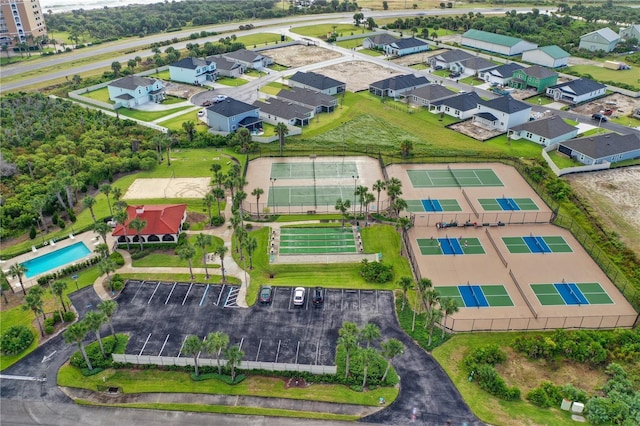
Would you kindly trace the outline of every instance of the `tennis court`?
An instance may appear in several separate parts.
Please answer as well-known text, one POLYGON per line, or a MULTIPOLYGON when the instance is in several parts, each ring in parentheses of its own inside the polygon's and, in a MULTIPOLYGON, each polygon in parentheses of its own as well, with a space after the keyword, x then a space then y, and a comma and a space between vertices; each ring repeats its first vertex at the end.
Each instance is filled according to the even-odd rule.
POLYGON ((451 255, 476 254, 485 254, 485 251, 478 238, 454 238, 444 237, 446 238, 417 239, 418 246, 422 255, 451 255))
POLYGON ((358 169, 356 163, 352 161, 333 162, 319 161, 314 161, 290 163, 273 163, 271 166, 270 179, 316 179, 339 178, 352 178, 358 175, 358 169))
POLYGON ((610 304, 614 303, 607 293, 599 283, 568 283, 563 280, 559 283, 547 284, 531 284, 531 288, 541 305, 545 306, 554 305, 574 305, 610 304))
POLYGON ((478 202, 485 211, 521 211, 519 210, 536 211, 540 209, 531 198, 507 198, 504 197, 500 198, 486 198, 478 199, 478 202))
POLYGON ((467 284, 467 285, 435 287, 441 297, 449 297, 455 299, 460 307, 474 308, 485 307, 512 307, 514 304, 506 289, 503 285, 473 285, 467 284))
POLYGON ((280 228, 280 241, 279 254, 298 254, 343 253, 356 253, 357 251, 353 230, 351 227, 329 227, 325 228, 280 228))
POLYGON ((504 243, 510 253, 518 254, 525 253, 572 253, 573 251, 565 239, 561 236, 532 236, 516 237, 501 237, 504 243))
POLYGON ((424 188, 429 187, 433 188, 452 187, 484 187, 505 186, 492 169, 453 169, 448 166, 446 170, 438 169, 412 170, 407 170, 407 173, 414 188, 424 188))
POLYGON ((407 211, 412 212, 438 212, 463 211, 456 199, 435 199, 427 198, 429 199, 417 200, 407 200, 407 211))
POLYGON ((330 186, 280 186, 272 187, 268 195, 268 205, 273 207, 297 205, 309 206, 326 205, 335 205, 337 199, 350 200, 352 208, 357 204, 357 199, 354 195, 354 185, 332 185, 330 186))

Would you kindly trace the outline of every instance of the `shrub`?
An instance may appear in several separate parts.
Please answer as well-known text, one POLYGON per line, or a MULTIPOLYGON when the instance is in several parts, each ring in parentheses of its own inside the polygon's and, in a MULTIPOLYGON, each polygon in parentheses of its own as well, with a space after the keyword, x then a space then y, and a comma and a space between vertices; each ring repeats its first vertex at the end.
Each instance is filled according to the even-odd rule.
POLYGON ((520 399, 520 389, 516 387, 508 388, 503 378, 499 376, 499 375, 493 366, 486 364, 478 366, 476 370, 475 378, 480 388, 499 398, 509 401, 512 401, 520 399))
POLYGON ((381 262, 373 261, 375 262, 370 262, 366 259, 363 259, 362 264, 361 274, 367 282, 380 283, 390 282, 393 278, 392 265, 386 265, 381 262))
MULTIPOLYGON (((220 375, 216 373, 205 373, 198 375, 200 376, 195 376, 195 373, 191 372, 190 376, 192 380, 197 381, 202 381, 206 380, 215 379, 219 380, 229 385, 234 385, 238 384, 246 379, 246 375, 242 374, 237 374, 234 381, 230 375, 220 375)), ((216 369, 217 372, 217 366, 216 369)))
POLYGON ((547 395, 545 391, 541 388, 535 388, 528 392, 525 398, 533 404, 539 407, 543 408, 547 408, 551 406, 547 395))
MULTIPOLYGON (((114 340, 113 336, 108 336, 102 339, 103 346, 106 354, 106 358, 103 358, 97 341, 85 346, 85 350, 94 370, 97 368, 108 368, 112 366, 112 358, 110 355, 113 353, 123 353, 129 337, 119 334, 117 342, 114 340)), ((70 364, 75 367, 81 369, 86 369, 87 367, 86 363, 82 354, 80 351, 76 351, 70 358, 70 364)))
POLYGON ((52 317, 54 324, 60 322, 61 322, 62 319, 59 312, 57 310, 53 313, 52 317))
POLYGON ((486 364, 492 366, 504 362, 507 358, 506 354, 502 351, 498 345, 493 344, 487 345, 473 349, 468 355, 463 358, 463 365, 468 373, 477 369, 481 365, 486 364))
POLYGON ((65 322, 72 322, 75 320, 76 316, 74 312, 72 311, 68 311, 64 313, 63 316, 65 322))
POLYGON ((44 327, 45 334, 53 334, 55 327, 52 325, 48 325, 44 327))
POLYGON ((30 346, 34 339, 34 334, 27 326, 12 326, 5 331, 0 338, 0 353, 6 356, 16 355, 24 351, 30 346))
POLYGON ((225 219, 223 216, 219 215, 217 216, 212 217, 211 224, 213 226, 220 226, 224 224, 225 223, 225 219))

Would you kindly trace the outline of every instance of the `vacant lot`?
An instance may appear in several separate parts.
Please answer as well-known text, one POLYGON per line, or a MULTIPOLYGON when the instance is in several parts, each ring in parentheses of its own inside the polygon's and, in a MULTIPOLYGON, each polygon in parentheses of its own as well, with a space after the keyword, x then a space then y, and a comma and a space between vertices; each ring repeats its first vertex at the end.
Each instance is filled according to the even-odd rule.
POLYGON ((604 66, 586 65, 577 65, 569 67, 570 70, 584 74, 590 74, 594 80, 601 81, 612 81, 629 84, 636 87, 640 86, 638 79, 637 69, 625 70, 613 70, 602 67, 604 66))
POLYGON ((367 62, 361 61, 352 61, 342 63, 316 70, 316 72, 346 83, 347 90, 353 92, 368 90, 368 86, 372 83, 400 73, 391 69, 367 62))
POLYGON ((616 93, 579 106, 573 109, 574 112, 590 115, 594 113, 601 112, 608 108, 613 109, 613 115, 622 116, 629 116, 635 109, 640 108, 640 99, 636 99, 616 93))
POLYGON ((275 63, 294 68, 322 62, 342 56, 340 53, 316 46, 295 45, 269 50, 265 52, 266 55, 273 58, 275 63))

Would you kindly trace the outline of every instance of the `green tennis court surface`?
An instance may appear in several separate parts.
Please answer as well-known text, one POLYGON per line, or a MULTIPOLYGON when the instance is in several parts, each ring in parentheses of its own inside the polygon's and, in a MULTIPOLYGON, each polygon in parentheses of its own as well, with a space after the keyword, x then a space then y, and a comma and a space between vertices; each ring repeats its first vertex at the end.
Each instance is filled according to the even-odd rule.
POLYGON ((530 284, 532 290, 538 299, 541 305, 545 306, 560 305, 577 305, 578 300, 585 300, 590 304, 612 304, 614 303, 607 293, 599 283, 566 283, 548 284, 530 284), (564 289, 567 285, 576 290, 568 293, 564 289))
POLYGON ((448 169, 440 170, 408 170, 407 173, 414 188, 437 187, 475 187, 504 186, 492 169, 448 169))
POLYGON ((357 166, 355 162, 335 162, 309 161, 308 162, 284 163, 273 163, 271 167, 271 173, 270 178, 281 179, 312 179, 341 178, 351 178, 358 175, 357 166))
POLYGON ((339 198, 350 201, 352 207, 358 200, 354 196, 354 185, 345 185, 343 186, 277 186, 270 188, 268 196, 268 206, 305 206, 334 205, 339 198))
POLYGON ((280 243, 279 254, 299 254, 344 253, 356 253, 357 250, 353 232, 350 227, 343 228, 338 227, 334 228, 281 228, 280 233, 280 243))
MULTIPOLYGON (((436 210, 438 211, 463 211, 456 199, 439 199, 437 200, 433 200, 438 202, 441 209, 436 210)), ((432 208, 429 210, 425 209, 425 205, 424 200, 407 200, 407 211, 412 212, 417 212, 419 213, 428 211, 433 212, 432 208)))
POLYGON ((507 291, 503 285, 461 285, 459 286, 445 286, 436 288, 441 297, 450 297, 454 299, 458 302, 458 306, 463 307, 512 307, 514 304, 507 291), (467 290, 473 288, 472 292, 467 290))
POLYGON ((451 238, 443 237, 445 238, 438 237, 440 238, 426 239, 416 239, 419 248, 422 255, 443 255, 447 251, 447 254, 453 254, 449 252, 456 250, 447 250, 443 250, 443 245, 441 240, 445 240, 445 246, 449 247, 449 245, 459 247, 463 254, 485 254, 485 251, 478 238, 451 238))
MULTIPOLYGON (((541 251, 535 246, 533 246, 524 239, 532 237, 502 237, 502 239, 509 252, 515 254, 540 253, 541 251)), ((569 245, 562 236, 544 236, 540 237, 533 237, 542 240, 546 245, 549 250, 548 252, 545 247, 544 252, 559 253, 571 253, 573 251, 569 245)))
POLYGON ((492 198, 486 199, 477 199, 482 208, 486 211, 536 211, 540 209, 531 198, 513 198, 505 199, 504 197, 501 199, 492 198), (504 201, 506 200, 510 200, 506 203, 504 201))

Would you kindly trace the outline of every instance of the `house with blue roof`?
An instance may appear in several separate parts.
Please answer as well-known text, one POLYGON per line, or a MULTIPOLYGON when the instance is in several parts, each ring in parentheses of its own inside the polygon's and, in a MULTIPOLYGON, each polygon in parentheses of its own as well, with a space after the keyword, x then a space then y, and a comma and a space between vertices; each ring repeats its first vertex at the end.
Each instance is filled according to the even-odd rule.
POLYGON ((430 104, 429 111, 433 113, 443 113, 462 120, 470 118, 477 112, 478 104, 482 102, 482 100, 476 92, 469 92, 467 93, 463 93, 443 99, 441 99, 430 104))
POLYGON ((169 65, 170 77, 172 81, 180 82, 189 84, 200 85, 208 81, 214 81, 216 78, 216 66, 215 62, 203 59, 192 57, 186 57, 169 65))
POLYGON ((288 86, 314 90, 327 95, 334 95, 342 93, 346 90, 346 83, 337 80, 314 72, 304 72, 298 71, 288 80, 288 86))
POLYGON ((558 84, 551 86, 546 89, 546 96, 552 98, 556 101, 565 102, 574 105, 586 102, 606 95, 606 85, 586 78, 582 78, 558 84))
POLYGON ((473 123, 483 127, 505 132, 512 127, 523 124, 529 120, 532 108, 530 104, 525 103, 515 99, 508 95, 499 97, 489 100, 479 102, 473 118, 473 123))
POLYGON ((412 74, 407 75, 398 75, 369 84, 369 92, 377 96, 397 98, 406 93, 423 86, 430 84, 429 80, 423 76, 416 76, 412 74))
POLYGON ((525 139, 544 146, 551 146, 576 137, 578 133, 579 128, 566 123, 563 118, 557 115, 551 116, 527 122, 517 126, 513 127, 509 130, 509 135, 513 140, 521 139, 525 139))
POLYGON ((403 56, 423 52, 429 50, 429 44, 421 40, 414 37, 406 38, 399 39, 391 43, 384 45, 383 48, 386 54, 392 56, 403 56))
POLYGON ((584 164, 589 165, 608 163, 612 163, 636 158, 640 158, 640 136, 636 134, 631 134, 623 135, 615 133, 610 133, 599 135, 580 138, 562 142, 558 146, 558 151, 584 164))
POLYGON ((246 128, 253 133, 257 131, 263 127, 263 122, 260 116, 260 108, 232 98, 228 98, 223 101, 213 104, 205 109, 205 120, 210 129, 215 132, 228 133, 234 132, 240 128, 246 128))
POLYGON ((555 68, 567 66, 570 54, 554 44, 549 46, 545 46, 523 52, 522 57, 522 61, 551 68, 555 68))
POLYGON ((520 70, 524 68, 523 66, 516 63, 509 63, 502 65, 498 66, 480 73, 479 74, 479 78, 483 79, 486 82, 494 85, 507 86, 509 82, 513 77, 513 73, 517 70, 520 70))

